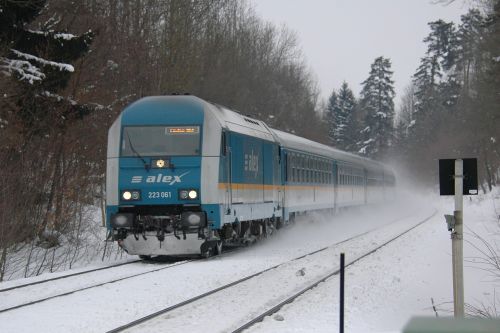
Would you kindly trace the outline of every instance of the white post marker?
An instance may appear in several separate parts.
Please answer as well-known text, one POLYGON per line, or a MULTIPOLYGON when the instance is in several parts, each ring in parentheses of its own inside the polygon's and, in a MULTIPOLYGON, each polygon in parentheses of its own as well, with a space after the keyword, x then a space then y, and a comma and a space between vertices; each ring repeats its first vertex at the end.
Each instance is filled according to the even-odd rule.
POLYGON ((454 230, 451 234, 452 242, 453 280, 454 306, 454 318, 464 318, 464 291, 463 268, 463 160, 458 158, 455 162, 455 174, 454 179, 455 191, 455 204, 454 219, 455 221, 454 230))

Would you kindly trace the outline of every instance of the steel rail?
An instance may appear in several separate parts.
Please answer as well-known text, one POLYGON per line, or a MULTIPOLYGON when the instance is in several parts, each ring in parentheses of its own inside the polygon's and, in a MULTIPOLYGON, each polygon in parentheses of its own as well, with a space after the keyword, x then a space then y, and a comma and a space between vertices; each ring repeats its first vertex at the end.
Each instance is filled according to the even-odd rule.
MULTIPOLYGON (((304 294, 317 286, 331 277, 339 274, 341 269, 337 269, 316 281, 305 288, 284 300, 246 323, 233 331, 231 333, 238 333, 244 330, 249 328, 255 324, 262 321, 264 318, 277 312, 285 305, 291 303, 300 296, 304 294)), ((424 223, 428 221, 438 213, 436 209, 433 214, 409 229, 401 233, 387 241, 382 244, 374 249, 366 253, 351 261, 345 265, 346 268, 374 253, 383 247, 401 237, 424 223)))
MULTIPOLYGON (((167 313, 206 297, 239 284, 255 277, 289 263, 306 257, 326 250, 333 247, 337 246, 377 230, 379 228, 374 228, 341 241, 302 255, 278 264, 250 275, 217 288, 204 293, 168 307, 155 312, 118 327, 108 331, 105 333, 117 333, 136 326, 148 321, 163 314, 167 313)), ((395 223, 408 217, 408 215, 391 221, 388 225, 395 223)))
POLYGON ((53 281, 67 278, 80 275, 94 272, 98 271, 117 267, 130 264, 135 263, 142 261, 143 260, 133 260, 135 261, 131 261, 127 262, 98 268, 69 274, 56 277, 24 284, 18 285, 11 287, 0 289, 0 293, 12 290, 26 287, 36 285, 53 281))
POLYGON ((195 261, 201 260, 203 259, 192 259, 194 260, 189 260, 176 263, 156 269, 127 276, 117 279, 108 281, 94 285, 86 287, 55 295, 37 300, 25 303, 8 308, 0 309, 0 313, 2 313, 32 305, 47 301, 53 299, 69 295, 101 286, 118 282, 132 278, 152 273, 182 265, 195 261))

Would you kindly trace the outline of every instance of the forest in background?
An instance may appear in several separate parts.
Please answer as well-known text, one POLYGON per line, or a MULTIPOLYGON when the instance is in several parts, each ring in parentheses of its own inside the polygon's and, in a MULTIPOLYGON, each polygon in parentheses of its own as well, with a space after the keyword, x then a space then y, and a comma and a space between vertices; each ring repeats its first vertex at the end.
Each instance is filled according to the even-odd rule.
POLYGON ((0 282, 6 274, 9 254, 27 250, 24 276, 57 269, 79 255, 89 206, 104 205, 104 184, 107 129, 125 105, 143 96, 176 93, 189 93, 263 120, 273 127, 346 150, 381 160, 396 161, 423 182, 435 179, 438 157, 479 156, 481 180, 485 191, 497 181, 500 158, 498 151, 499 116, 500 2, 496 0, 481 11, 470 11, 459 26, 440 21, 430 23, 431 32, 425 41, 428 48, 399 108, 395 106, 390 58, 382 56, 374 60, 359 97, 354 96, 346 83, 330 97, 326 110, 322 110, 315 81, 305 62, 296 35, 285 27, 277 27, 259 18, 246 1, 230 0, 194 1, 176 0, 92 0, 78 1, 56 0, 0 0, 0 236, 0 282), (61 242, 61 235, 71 245, 63 261, 54 255, 61 242))
POLYGON ((326 116, 329 144, 348 151, 385 161, 405 171, 401 175, 411 178, 424 186, 437 186, 438 160, 443 158, 478 157, 479 182, 483 192, 489 192, 499 179, 500 155, 499 142, 500 116, 500 0, 485 1, 477 2, 478 8, 471 9, 462 16, 458 24, 439 20, 428 23, 430 32, 424 40, 427 50, 403 95, 401 105, 394 106, 394 86, 390 59, 382 56, 374 59, 368 78, 361 84, 362 89, 359 97, 355 97, 347 82, 332 92, 328 102, 326 116))
POLYGON ((258 18, 246 1, 228 0, 200 1, 168 0, 90 0, 86 1, 42 0, 19 1, 2 0, 0 15, 0 72, 0 164, 0 281, 5 274, 8 254, 29 246, 34 251, 39 247, 47 248, 39 267, 30 268, 32 250, 28 254, 25 276, 33 275, 58 265, 51 251, 60 245, 59 235, 67 236, 77 252, 82 230, 82 215, 89 205, 99 204, 103 207, 107 130, 124 106, 144 96, 177 93, 189 93, 263 120, 271 126, 321 141, 323 124, 316 110, 318 91, 303 59, 295 34, 283 27, 279 28, 258 18))

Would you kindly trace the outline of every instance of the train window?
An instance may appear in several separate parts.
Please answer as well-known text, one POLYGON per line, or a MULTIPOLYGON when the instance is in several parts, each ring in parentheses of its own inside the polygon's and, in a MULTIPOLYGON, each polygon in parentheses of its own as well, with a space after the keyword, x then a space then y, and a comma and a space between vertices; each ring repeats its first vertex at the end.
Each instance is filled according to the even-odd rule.
POLYGON ((121 149, 121 156, 126 157, 131 157, 139 155, 144 156, 194 156, 199 155, 201 150, 200 145, 201 141, 200 126, 128 126, 123 128, 123 135, 121 149))
POLYGON ((226 156, 227 152, 226 134, 226 132, 222 132, 221 137, 221 155, 226 156))
POLYGON ((293 167, 291 163, 291 157, 289 154, 288 158, 287 169, 288 169, 287 174, 288 172, 287 179, 289 181, 291 181, 293 176, 293 167))

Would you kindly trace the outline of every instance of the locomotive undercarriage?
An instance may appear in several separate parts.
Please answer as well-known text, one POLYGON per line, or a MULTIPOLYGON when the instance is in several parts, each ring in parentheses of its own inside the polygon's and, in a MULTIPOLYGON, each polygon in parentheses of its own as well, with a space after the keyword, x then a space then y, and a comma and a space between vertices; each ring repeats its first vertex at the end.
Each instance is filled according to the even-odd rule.
MULTIPOLYGON (((191 219, 195 221, 198 225, 194 225, 187 222, 187 217, 182 215, 134 215, 132 226, 128 227, 121 227, 114 229, 114 238, 117 240, 125 239, 131 233, 137 241, 141 236, 145 241, 153 233, 159 242, 164 241, 166 236, 170 234, 174 236, 177 240, 186 239, 187 234, 197 233, 199 238, 206 239, 206 225, 201 225, 196 221, 203 221, 202 213, 195 212, 197 213, 187 213, 191 219)), ((119 214, 119 216, 123 216, 123 214, 119 214)))
POLYGON ((262 238, 268 238, 277 231, 281 226, 280 219, 278 218, 246 221, 225 224, 219 233, 220 237, 224 242, 229 244, 232 243, 237 245, 244 244, 244 245, 252 243, 262 238))
POLYGON ((131 254, 137 254, 142 256, 197 253, 206 256, 221 254, 223 244, 238 246, 251 244, 262 238, 270 237, 281 225, 279 218, 245 221, 225 224, 220 230, 209 230, 206 215, 199 206, 166 206, 162 207, 156 206, 138 206, 136 207, 122 207, 119 212, 111 216, 111 225, 113 229, 113 237, 121 247, 131 254))
POLYGON ((111 226, 113 230, 113 238, 118 241, 119 245, 130 253, 143 255, 164 254, 167 245, 177 240, 195 240, 199 243, 209 241, 211 237, 207 227, 207 220, 205 212, 201 211, 200 206, 188 206, 176 205, 174 206, 133 206, 120 208, 119 212, 111 216, 111 226), (141 247, 148 249, 145 253, 142 253, 141 247))

